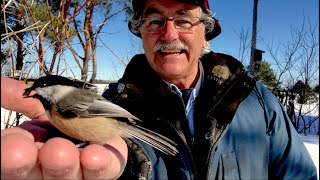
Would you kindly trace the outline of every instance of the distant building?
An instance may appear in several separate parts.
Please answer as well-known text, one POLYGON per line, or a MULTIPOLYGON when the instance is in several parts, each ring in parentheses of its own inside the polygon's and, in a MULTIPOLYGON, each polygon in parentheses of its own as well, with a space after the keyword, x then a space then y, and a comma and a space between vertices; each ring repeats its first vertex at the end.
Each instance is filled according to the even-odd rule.
POLYGON ((254 56, 254 60, 255 62, 262 61, 262 54, 266 51, 258 50, 260 49, 255 49, 254 56))

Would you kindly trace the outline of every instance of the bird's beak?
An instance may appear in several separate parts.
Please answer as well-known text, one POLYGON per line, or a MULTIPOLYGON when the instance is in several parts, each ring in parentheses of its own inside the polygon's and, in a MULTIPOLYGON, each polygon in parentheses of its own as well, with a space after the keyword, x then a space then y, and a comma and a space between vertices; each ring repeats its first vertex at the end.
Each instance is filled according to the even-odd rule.
POLYGON ((23 96, 26 98, 30 97, 34 97, 34 95, 30 96, 31 91, 35 89, 31 87, 30 88, 26 88, 24 91, 23 96))

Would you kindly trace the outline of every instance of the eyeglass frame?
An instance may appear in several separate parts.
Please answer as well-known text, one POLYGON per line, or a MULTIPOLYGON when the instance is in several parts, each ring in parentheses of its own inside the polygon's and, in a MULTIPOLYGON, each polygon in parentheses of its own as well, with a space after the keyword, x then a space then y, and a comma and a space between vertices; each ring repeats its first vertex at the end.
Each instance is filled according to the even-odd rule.
MULTIPOLYGON (((167 24, 167 21, 172 21, 176 30, 180 33, 185 34, 190 34, 194 32, 191 29, 195 26, 199 25, 199 24, 204 22, 204 19, 201 17, 183 16, 179 16, 179 17, 172 18, 174 17, 167 18, 163 18, 151 17, 143 18, 141 19, 141 23, 140 27, 142 31, 148 33, 152 33, 156 34, 157 33, 161 33, 161 31, 163 31, 167 24), (158 26, 160 27, 155 31, 147 31, 147 26, 149 25, 145 25, 145 22, 143 22, 147 20, 161 20, 163 21, 163 24, 158 26), (193 23, 189 22, 191 26, 188 28, 183 28, 177 25, 176 26, 176 22, 177 18, 178 20, 182 18, 194 18, 198 19, 198 21, 193 23)), ((151 21, 148 23, 153 22, 151 21)))

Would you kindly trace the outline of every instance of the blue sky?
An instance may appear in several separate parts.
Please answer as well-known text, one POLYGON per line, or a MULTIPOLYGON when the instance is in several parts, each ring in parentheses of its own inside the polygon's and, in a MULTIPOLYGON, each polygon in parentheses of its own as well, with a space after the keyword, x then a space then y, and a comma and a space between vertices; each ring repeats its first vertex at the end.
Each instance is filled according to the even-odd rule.
MULTIPOLYGON (((298 27, 302 24, 303 18, 310 18, 312 22, 317 22, 319 15, 319 0, 259 0, 258 19, 258 36, 257 49, 266 50, 264 42, 269 43, 273 42, 286 41, 290 39, 290 29, 293 27, 298 27)), ((213 51, 229 54, 237 58, 240 40, 236 34, 242 28, 247 29, 252 27, 252 16, 253 0, 209 0, 211 10, 219 21, 222 27, 222 32, 218 37, 211 41, 213 51)), ((112 24, 107 30, 108 34, 105 34, 103 38, 105 44, 120 58, 126 60, 131 58, 136 52, 142 52, 140 39, 131 34, 127 27, 127 25, 123 20, 125 16, 122 16, 109 23, 112 24)), ((105 47, 100 47, 97 54, 98 60, 98 68, 97 79, 115 80, 119 78, 123 73, 124 68, 114 55, 105 47)), ((268 53, 264 53, 263 59, 268 59, 269 57, 268 53)), ((251 38, 251 31, 250 33, 250 40, 251 38)))
MULTIPOLYGON (((264 50, 264 43, 261 41, 262 39, 268 43, 272 41, 272 39, 276 40, 278 39, 284 41, 290 38, 290 27, 297 27, 301 25, 304 17, 309 18, 313 20, 317 20, 319 16, 319 0, 314 0, 259 0, 258 17, 258 38, 261 42, 257 42, 257 48, 264 50)), ((239 1, 235 0, 216 0, 211 3, 212 11, 216 13, 216 16, 220 21, 223 31, 223 33, 213 41, 213 50, 230 54, 235 56, 239 45, 239 39, 234 31, 238 31, 242 28, 252 28, 252 18, 253 0, 243 0, 239 1)), ((250 37, 251 39, 251 32, 250 37)))

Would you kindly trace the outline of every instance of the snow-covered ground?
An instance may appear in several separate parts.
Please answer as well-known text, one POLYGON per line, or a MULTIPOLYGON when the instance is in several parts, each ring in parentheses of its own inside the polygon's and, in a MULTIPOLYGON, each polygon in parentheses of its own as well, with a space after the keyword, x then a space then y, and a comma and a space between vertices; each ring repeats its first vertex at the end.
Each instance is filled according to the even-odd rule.
POLYGON ((306 136, 304 135, 300 135, 300 136, 302 139, 314 163, 317 168, 317 172, 318 178, 319 180, 319 136, 317 135, 310 135, 306 136))
MULTIPOLYGON (((314 163, 317 168, 318 180, 319 178, 319 135, 310 135, 306 136, 301 134, 300 136, 302 139, 314 163)), ((15 112, 10 113, 10 112, 2 108, 1 109, 1 130, 5 128, 6 124, 5 122, 8 122, 8 117, 10 120, 10 124, 14 123, 15 121, 15 112)), ((316 110, 312 107, 306 107, 306 112, 310 112, 310 110, 311 108, 314 113, 315 114, 307 114, 310 116, 319 116, 318 111, 319 113, 319 107, 318 105, 316 110)), ((98 94, 102 94, 102 93, 107 87, 107 85, 105 84, 98 84, 97 87, 98 94)), ((20 120, 20 122, 27 120, 29 119, 23 116, 20 120)), ((314 123, 318 125, 319 125, 319 120, 318 118, 318 123, 314 123)))

